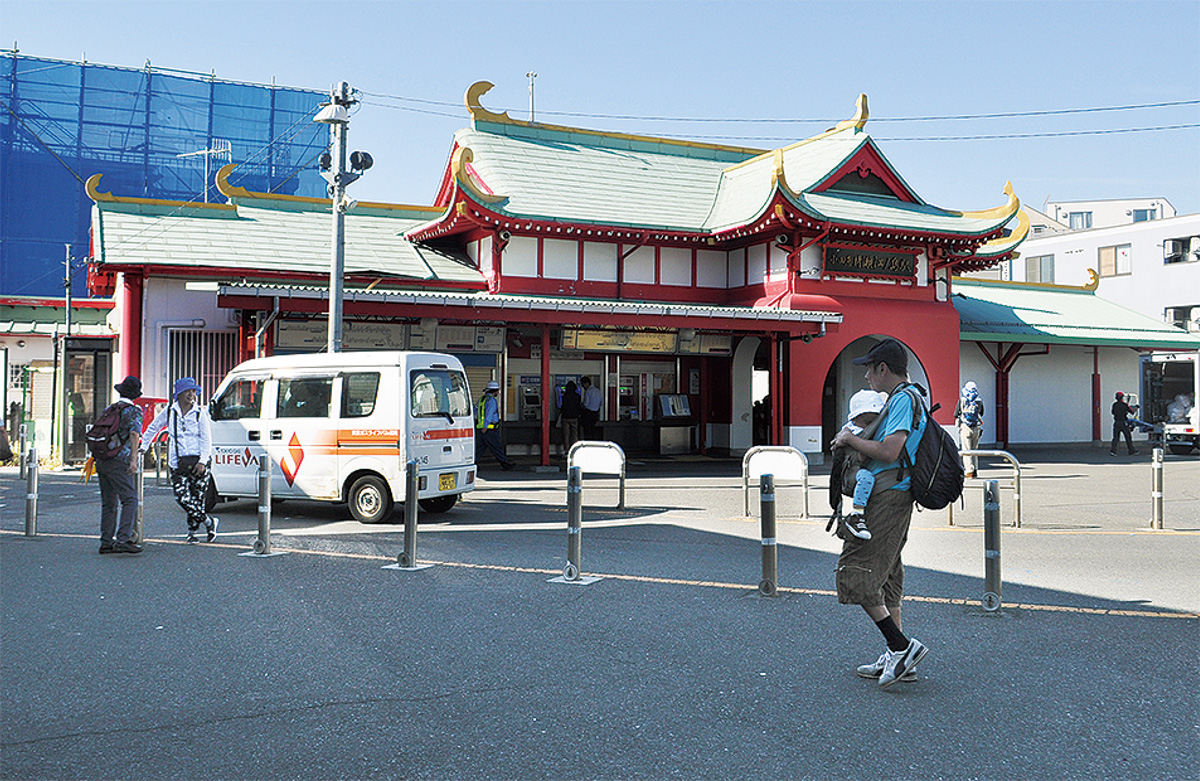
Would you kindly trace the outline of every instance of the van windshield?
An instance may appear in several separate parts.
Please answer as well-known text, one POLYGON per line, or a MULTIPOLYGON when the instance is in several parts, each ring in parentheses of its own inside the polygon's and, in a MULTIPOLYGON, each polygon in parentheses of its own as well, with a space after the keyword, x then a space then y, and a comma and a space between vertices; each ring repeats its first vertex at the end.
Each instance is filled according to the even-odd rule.
POLYGON ((411 413, 413 417, 458 417, 470 415, 470 403, 466 379, 462 372, 448 370, 427 368, 412 371, 410 375, 411 399, 411 413))

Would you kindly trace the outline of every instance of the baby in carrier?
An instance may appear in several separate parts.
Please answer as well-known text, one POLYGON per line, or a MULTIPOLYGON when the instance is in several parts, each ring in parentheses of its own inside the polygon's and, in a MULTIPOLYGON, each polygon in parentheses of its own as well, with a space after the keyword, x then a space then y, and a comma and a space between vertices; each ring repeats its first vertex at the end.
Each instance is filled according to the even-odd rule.
MULTIPOLYGON (((835 534, 842 539, 848 539, 847 534, 864 541, 872 538, 864 518, 865 509, 875 483, 875 475, 864 467, 866 458, 855 449, 844 446, 834 448, 832 455, 832 467, 830 477, 830 502, 833 513, 827 526, 827 532, 837 523, 835 534), (849 515, 841 516, 842 494, 852 497, 852 509, 849 515)), ((877 426, 877 421, 886 404, 887 394, 869 390, 860 390, 851 397, 849 414, 845 427, 858 436, 870 438, 877 426)))

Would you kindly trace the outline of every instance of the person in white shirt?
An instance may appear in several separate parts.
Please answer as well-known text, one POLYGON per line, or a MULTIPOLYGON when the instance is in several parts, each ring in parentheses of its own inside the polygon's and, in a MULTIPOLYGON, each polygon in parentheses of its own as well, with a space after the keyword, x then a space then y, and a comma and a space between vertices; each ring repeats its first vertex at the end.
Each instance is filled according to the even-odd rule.
POLYGON ((207 542, 212 542, 216 536, 219 520, 207 514, 205 506, 211 479, 209 468, 212 456, 211 422, 206 408, 198 403, 198 394, 201 388, 194 378, 184 377, 174 384, 174 402, 155 417, 142 437, 141 451, 144 452, 164 429, 168 432, 168 456, 172 485, 177 502, 187 514, 188 535, 187 542, 192 545, 198 542, 197 534, 201 526, 205 526, 207 542))
POLYGON ((584 439, 599 440, 598 424, 603 401, 603 392, 599 387, 593 386, 590 377, 585 376, 581 379, 582 391, 582 408, 580 416, 580 423, 584 439))

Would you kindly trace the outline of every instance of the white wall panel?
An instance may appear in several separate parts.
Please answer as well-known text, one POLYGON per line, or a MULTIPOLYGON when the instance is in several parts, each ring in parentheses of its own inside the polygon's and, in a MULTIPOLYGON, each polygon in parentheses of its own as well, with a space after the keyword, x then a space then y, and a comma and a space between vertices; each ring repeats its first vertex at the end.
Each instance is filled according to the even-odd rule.
POLYGON ((578 279, 578 255, 579 249, 578 242, 558 239, 545 239, 543 243, 543 277, 549 279, 578 279))
POLYGON ((728 280, 727 287, 731 289, 741 287, 746 284, 745 267, 745 253, 744 249, 736 249, 727 253, 728 273, 728 280))
POLYGON ((584 244, 584 263, 583 278, 588 281, 617 282, 617 248, 616 244, 589 242, 584 244))
POLYGON ((726 253, 712 250, 697 250, 697 287, 722 288, 726 287, 727 269, 726 253))
POLYGON ((692 254, 690 249, 664 247, 660 249, 660 282, 665 285, 686 286, 692 286, 692 254))
POLYGON ((655 280, 655 252, 653 247, 640 247, 628 256, 624 262, 624 281, 631 283, 644 283, 653 284, 655 280))
POLYGON ((748 258, 747 278, 746 284, 760 284, 766 279, 767 267, 767 244, 758 244, 747 248, 748 258))
POLYGON ((537 277, 537 239, 528 237, 513 237, 504 251, 502 271, 504 275, 531 277, 537 277))
POLYGON ((774 281, 786 280, 787 272, 787 252, 773 243, 770 245, 769 262, 769 278, 774 281))

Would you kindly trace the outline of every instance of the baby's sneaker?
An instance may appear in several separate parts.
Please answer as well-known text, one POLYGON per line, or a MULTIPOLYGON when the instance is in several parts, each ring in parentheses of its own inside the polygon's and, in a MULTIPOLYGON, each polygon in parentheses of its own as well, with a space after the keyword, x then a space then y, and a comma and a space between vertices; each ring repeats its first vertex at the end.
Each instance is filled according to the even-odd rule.
POLYGON ((861 540, 870 540, 872 535, 868 528, 862 515, 857 513, 853 513, 843 518, 843 523, 847 531, 855 537, 861 540))

